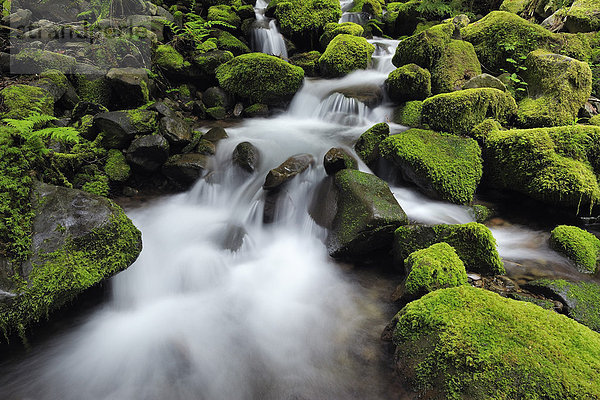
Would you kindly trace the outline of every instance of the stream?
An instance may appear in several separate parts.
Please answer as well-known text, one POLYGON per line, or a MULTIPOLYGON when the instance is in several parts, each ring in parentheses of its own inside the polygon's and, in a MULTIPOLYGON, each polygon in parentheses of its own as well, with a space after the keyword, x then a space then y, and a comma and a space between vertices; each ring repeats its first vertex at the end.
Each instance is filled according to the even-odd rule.
MULTIPOLYGON (((409 399, 394 377, 391 355, 378 337, 396 309, 387 300, 398 281, 399 275, 356 270, 330 259, 323 243, 327 231, 314 223, 307 211, 316 186, 326 175, 320 161, 331 147, 344 147, 353 153, 352 146, 361 133, 377 122, 390 121, 392 108, 386 104, 372 108, 338 91, 365 85, 381 86, 394 67, 390 62, 398 41, 376 38, 369 41, 377 46, 372 68, 335 80, 307 79, 286 112, 270 118, 248 120, 227 129, 229 138, 220 142, 212 162, 210 179, 201 179, 186 193, 166 196, 126 212, 143 233, 144 248, 138 260, 129 269, 110 280, 111 298, 64 331, 33 346, 28 353, 0 365, 0 398, 5 400, 222 399, 409 399), (273 224, 262 224, 265 193, 261 188, 268 171, 299 152, 313 154, 318 163, 287 185, 273 224), (249 141, 260 150, 261 160, 257 171, 250 177, 232 166, 231 155, 237 143, 249 141)), ((499 224, 491 227, 503 258, 510 261, 509 276, 528 276, 543 267, 547 274, 568 275, 573 267, 546 246, 547 234, 520 226, 499 224)), ((409 187, 390 187, 411 220, 426 223, 465 223, 474 220, 467 207, 430 200, 409 187)), ((277 39, 274 22, 263 19, 252 44, 262 52, 286 56, 277 39)), ((263 15, 266 3, 257 0, 257 16, 263 15)), ((390 124, 393 134, 407 128, 390 124)))

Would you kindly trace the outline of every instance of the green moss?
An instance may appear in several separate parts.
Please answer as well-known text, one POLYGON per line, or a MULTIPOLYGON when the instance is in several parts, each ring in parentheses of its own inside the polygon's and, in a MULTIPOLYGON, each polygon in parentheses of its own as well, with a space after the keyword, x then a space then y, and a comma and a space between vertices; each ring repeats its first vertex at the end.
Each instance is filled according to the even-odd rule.
POLYGON ((71 300, 79 293, 122 270, 134 262, 141 250, 141 234, 118 206, 112 203, 113 213, 109 222, 84 236, 67 240, 66 244, 55 252, 43 255, 43 263, 35 266, 27 281, 22 281, 18 291, 20 295, 8 308, 0 304, 0 328, 7 334, 16 326, 22 336, 28 325, 39 320, 71 300))
POLYGON ((382 141, 388 137, 390 132, 389 125, 385 123, 378 123, 370 128, 361 135, 354 146, 354 149, 356 153, 362 160, 366 164, 372 168, 376 165, 375 164, 379 158, 379 146, 382 141))
POLYGON ((155 132, 158 127, 158 123, 157 114, 153 112, 140 108, 141 109, 125 110, 127 117, 129 121, 136 131, 141 132, 148 133, 155 132))
POLYGON ((64 73, 70 73, 76 65, 76 61, 73 57, 58 53, 44 50, 30 49, 24 49, 17 54, 14 59, 15 63, 14 66, 22 72, 30 73, 35 71, 40 73, 46 70, 51 69, 62 71, 64 73))
POLYGON ((486 137, 492 132, 503 129, 502 128, 501 124, 497 121, 491 118, 487 118, 482 122, 473 127, 473 128, 468 135, 469 136, 477 140, 481 143, 481 142, 485 141, 486 137))
POLYGON ((423 102, 422 121, 435 130, 449 132, 456 134, 468 134, 474 127, 488 118, 493 118, 503 123, 508 121, 516 110, 516 103, 510 94, 493 88, 477 88, 457 91, 456 92, 440 94, 427 99, 423 102))
POLYGON ((250 53, 250 48, 246 44, 230 33, 226 31, 218 30, 212 31, 212 36, 217 39, 217 47, 222 50, 230 51, 235 57, 242 54, 250 53))
POLYGON ((87 76, 82 74, 74 75, 75 85, 81 100, 109 107, 111 104, 111 94, 112 94, 110 82, 103 76, 87 76))
POLYGON ((491 218, 494 214, 493 210, 483 205, 475 204, 476 205, 472 205, 470 210, 469 211, 475 221, 482 224, 491 218))
POLYGON ((440 242, 430 246, 426 249, 418 250, 410 254, 404 262, 405 267, 408 272, 405 284, 405 293, 412 298, 417 298, 428 293, 439 289, 463 285, 467 283, 467 276, 464 264, 451 246, 444 242, 440 242))
POLYGON ((536 50, 529 54, 525 62, 526 67, 525 76, 528 86, 528 97, 520 102, 517 118, 520 126, 527 127, 557 126, 570 124, 576 120, 579 109, 590 98, 592 87, 592 74, 588 64, 568 57, 550 53, 543 50, 536 50))
POLYGON ((109 195, 110 190, 108 177, 104 174, 99 173, 94 175, 86 182, 81 186, 82 190, 89 193, 105 197, 109 195))
POLYGON ((438 25, 403 40, 399 43, 394 56, 392 60, 394 65, 398 67, 404 65, 413 63, 431 71, 442 56, 448 44, 451 40, 455 27, 452 23, 438 25))
POLYGON ((290 57, 289 62, 294 65, 301 67, 304 71, 306 76, 315 77, 319 75, 319 65, 318 61, 322 54, 317 51, 309 51, 311 52, 301 53, 290 57))
POLYGON ((217 5, 211 6, 208 10, 207 21, 218 21, 226 23, 238 27, 241 25, 241 19, 236 13, 234 8, 230 6, 226 5, 217 5))
MULTIPOLYGON (((234 57, 233 53, 229 51, 215 50, 211 50, 211 51, 199 53, 194 53, 193 58, 194 64, 198 66, 203 73, 207 76, 212 76, 214 77, 216 69, 221 65, 233 59, 234 57)), ((215 46, 216 49, 216 43, 215 46)))
POLYGON ((472 44, 468 42, 460 40, 450 40, 446 46, 442 55, 431 69, 432 83, 432 93, 436 94, 458 90, 470 79, 482 73, 481 66, 478 59, 472 44))
POLYGON ((104 171, 110 180, 116 182, 122 182, 126 181, 130 177, 131 169, 124 156, 122 152, 116 149, 109 150, 105 166, 104 167, 104 171))
POLYGON ((281 27, 281 32, 303 48, 314 48, 326 24, 334 22, 338 22, 342 14, 340 4, 338 0, 272 0, 269 6, 275 8, 275 15, 281 27))
POLYGON ((22 119, 28 117, 34 111, 48 115, 54 115, 54 101, 50 93, 38 87, 20 84, 16 84, 6 87, 0 91, 0 96, 5 112, 2 113, 2 118, 22 119))
POLYGON ((188 66, 182 55, 170 45, 158 45, 155 51, 154 60, 155 65, 162 69, 175 72, 177 71, 181 71, 188 66))
POLYGON ((302 68, 290 64, 276 57, 260 53, 252 53, 239 56, 217 68, 216 75, 220 85, 229 92, 254 103, 275 104, 291 99, 301 85, 304 75, 302 68))
POLYGON ((394 109, 393 116, 393 122, 406 126, 417 127, 421 125, 422 101, 410 101, 401 105, 394 109))
POLYGON ((484 156, 486 163, 486 175, 492 185, 517 191, 541 201, 579 211, 593 206, 600 198, 600 191, 593 168, 588 160, 592 160, 596 169, 597 145, 592 145, 598 136, 597 127, 566 126, 564 127, 528 129, 520 130, 498 131, 490 133, 485 141, 484 156))
POLYGON ((386 90, 391 100, 395 102, 403 102, 411 100, 423 100, 431 95, 431 75, 429 71, 420 67, 415 64, 406 64, 390 73, 385 83, 386 90))
POLYGON ((508 59, 518 60, 520 56, 525 56, 530 52, 537 49, 543 49, 572 57, 584 61, 589 59, 591 52, 590 46, 586 38, 577 35, 552 33, 539 25, 527 21, 512 13, 503 11, 492 11, 482 19, 469 25, 461 30, 463 39, 472 43, 480 61, 488 70, 500 73, 502 69, 511 70, 512 66, 508 59))
POLYGON ((593 0, 575 0, 569 8, 566 14, 565 27, 571 32, 591 32, 600 30, 600 17, 598 14, 598 9, 599 5, 597 1, 593 0))
POLYGON ((407 306, 394 318, 393 342, 397 346, 395 357, 398 373, 409 382, 418 395, 430 398, 461 399, 590 399, 600 397, 600 388, 596 378, 600 365, 600 335, 565 317, 532 304, 504 298, 492 292, 467 286, 434 291, 407 306))
POLYGON ((509 293, 505 296, 514 300, 528 302, 534 304, 544 309, 549 310, 554 310, 555 305, 553 301, 533 297, 521 294, 516 292, 514 293, 509 293))
POLYGON ((580 228, 573 226, 559 225, 552 231, 550 239, 550 246, 555 250, 563 254, 574 262, 579 270, 584 273, 595 273, 598 267, 598 263, 600 256, 600 240, 594 235, 580 228))
POLYGON ((504 11, 509 12, 515 14, 520 14, 525 11, 527 7, 530 3, 530 0, 504 0, 501 5, 499 9, 500 11, 504 11))
POLYGON ((445 242, 454 248, 468 270, 485 274, 504 274, 505 270, 496 247, 496 242, 489 229, 481 224, 473 222, 459 225, 440 225, 428 226, 416 225, 400 227, 396 230, 394 240, 394 258, 397 263, 402 263, 412 252, 426 248, 436 243, 445 242))
POLYGON ((212 118, 216 120, 222 120, 226 118, 227 114, 227 112, 225 108, 221 106, 217 106, 215 107, 211 107, 206 109, 206 114, 212 118))
POLYGON ((471 202, 482 174, 481 150, 475 140, 451 135, 441 134, 432 131, 416 129, 411 129, 399 134, 391 136, 380 143, 379 148, 382 157, 395 165, 404 178, 414 183, 428 195, 458 204, 467 204, 471 202))
POLYGON ((322 75, 328 77, 339 77, 359 69, 367 69, 371 62, 371 56, 375 48, 365 38, 344 34, 339 34, 330 42, 325 51, 319 59, 320 70, 322 75))
POLYGON ((330 23, 326 24, 324 28, 324 32, 319 39, 321 47, 325 49, 334 37, 335 37, 339 34, 346 34, 359 37, 363 35, 364 29, 362 26, 355 23, 349 22, 343 23, 330 23))
POLYGON ((244 115, 245 115, 249 117, 260 116, 264 116, 268 115, 269 111, 269 107, 264 104, 256 103, 249 106, 244 109, 244 115))
POLYGON ((47 79, 54 83, 56 86, 62 90, 67 90, 69 85, 68 80, 64 73, 60 71, 55 69, 50 69, 52 70, 47 70, 40 74, 40 79, 47 79))
POLYGON ((385 5, 385 0, 355 0, 353 7, 348 11, 353 12, 364 12, 369 14, 375 17, 381 17, 383 12, 383 8, 385 5))
POLYGON ((596 115, 591 118, 590 117, 589 124, 591 125, 600 126, 600 114, 596 115))

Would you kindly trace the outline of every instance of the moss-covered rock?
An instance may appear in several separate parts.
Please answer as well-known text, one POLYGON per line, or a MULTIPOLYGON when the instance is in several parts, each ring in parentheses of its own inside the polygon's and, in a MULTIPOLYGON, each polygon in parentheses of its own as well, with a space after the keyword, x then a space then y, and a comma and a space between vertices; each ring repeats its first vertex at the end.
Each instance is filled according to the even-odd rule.
POLYGON ((395 229, 408 222, 406 215, 392 194, 386 182, 374 175, 351 169, 343 169, 335 174, 333 181, 336 194, 335 205, 329 205, 328 209, 336 210, 327 239, 327 247, 330 255, 337 258, 346 258, 370 254, 390 245, 395 229))
POLYGON ((192 57, 192 61, 194 65, 196 65, 207 79, 214 79, 216 69, 221 65, 231 60, 235 57, 232 52, 225 50, 219 50, 215 49, 205 52, 195 52, 192 57))
POLYGON ((408 64, 413 63, 431 71, 442 55, 447 45, 452 39, 455 27, 452 23, 443 24, 437 25, 422 32, 400 41, 392 60, 394 65, 398 67, 408 64))
POLYGON ((429 125, 434 130, 466 135, 474 127, 488 118, 492 118, 503 123, 507 122, 516 111, 516 103, 510 94, 493 88, 479 88, 462 90, 450 93, 444 93, 428 98, 423 102, 422 117, 422 122, 429 125))
POLYGON ((226 31, 220 30, 212 30, 211 36, 216 39, 216 44, 218 49, 222 50, 229 51, 235 56, 243 54, 250 53, 251 51, 247 44, 243 42, 238 38, 232 34, 226 31))
POLYGON ((594 170, 598 168, 596 159, 598 131, 596 126, 571 126, 502 131, 495 131, 488 133, 484 148, 486 180, 492 185, 520 192, 540 201, 578 211, 587 211, 600 200, 600 190, 594 170))
POLYGON ((388 17, 386 13, 386 26, 391 32, 395 36, 409 35, 419 33, 417 30, 420 24, 426 24, 431 21, 441 21, 451 17, 454 12, 452 8, 444 3, 434 3, 428 0, 411 0, 398 4, 394 3, 388 4, 388 13, 392 14, 388 17))
POLYGON ((591 118, 590 119, 588 123, 591 125, 598 126, 600 126, 600 114, 599 114, 597 115, 596 115, 591 118))
POLYGON ((575 226, 560 225, 551 231, 550 242, 551 248, 563 254, 574 262, 580 272, 594 274, 597 270, 600 259, 600 240, 595 235, 575 226))
POLYGON ((316 51, 311 51, 309 52, 296 54, 289 58, 289 62, 294 65, 301 67, 304 71, 306 76, 315 77, 319 75, 319 59, 323 53, 316 51))
POLYGON ((217 21, 226 23, 238 28, 240 27, 241 21, 240 17, 236 14, 236 10, 232 7, 227 5, 216 5, 212 6, 208 9, 207 20, 210 21, 217 21))
POLYGON ((322 33, 325 26, 329 23, 338 22, 342 14, 340 4, 338 0, 271 0, 268 8, 274 8, 274 15, 277 19, 280 25, 282 34, 291 39, 302 48, 315 48, 319 38, 322 33))
POLYGON ((445 242, 454 248, 465 265, 467 270, 489 275, 504 274, 505 270, 496 247, 496 242, 490 230, 484 225, 474 222, 460 225, 435 225, 431 226, 419 225, 404 226, 396 229, 394 239, 394 259, 398 264, 402 264, 409 254, 415 251, 426 248, 436 243, 445 242))
POLYGON ((389 136, 390 130, 389 125, 385 123, 378 123, 369 129, 360 136, 355 145, 354 149, 357 154, 370 168, 374 168, 375 165, 380 156, 379 149, 380 143, 389 136))
POLYGON ((591 32, 600 30, 600 13, 597 11, 600 10, 600 3, 596 0, 575 0, 568 9, 566 15, 565 26, 569 32, 573 33, 582 32, 591 32))
POLYGON ((275 105, 290 100, 300 87, 305 73, 300 67, 294 66, 276 57, 260 53, 252 53, 239 56, 219 67, 215 73, 221 87, 231 93, 255 103, 262 103, 275 105))
POLYGON ((112 108, 113 104, 111 101, 112 93, 111 84, 105 75, 103 70, 93 65, 80 63, 76 66, 74 75, 72 77, 76 90, 82 101, 98 104, 108 108, 112 108))
POLYGON ((374 46, 368 42, 365 38, 344 34, 339 34, 330 42, 325 51, 319 59, 319 66, 322 75, 326 77, 339 77, 359 69, 367 69, 371 62, 371 56, 374 51, 374 46))
POLYGON ((355 0, 353 3, 353 7, 348 12, 363 12, 368 14, 374 17, 382 17, 383 9, 385 5, 385 0, 355 0))
POLYGON ((459 204, 467 204, 471 202, 482 175, 482 168, 481 151, 477 142, 473 139, 438 133, 432 131, 416 129, 411 129, 399 134, 391 136, 381 142, 379 148, 382 157, 395 165, 403 178, 415 184, 427 195, 459 204))
POLYGON ((0 301, 0 329, 7 334, 24 334, 28 326, 44 318, 51 312, 71 301, 77 294, 124 269, 134 262, 141 250, 141 233, 137 230, 119 207, 107 199, 75 190, 40 183, 36 183, 31 201, 34 209, 33 236, 30 257, 22 266, 19 274, 12 277, 13 286, 9 291, 20 294, 13 298, 9 306, 0 301))
POLYGON ((191 64, 172 46, 167 44, 165 45, 160 45, 156 47, 153 60, 155 65, 162 70, 172 75, 179 75, 185 72, 185 71, 191 64))
POLYGON ((498 73, 503 69, 512 71, 513 65, 508 59, 518 60, 520 56, 525 56, 533 50, 542 49, 569 56, 587 62, 591 53, 591 49, 587 39, 581 36, 563 33, 559 34, 551 32, 539 25, 528 21, 512 13, 503 11, 492 11, 482 19, 469 25, 461 30, 463 39, 472 43, 480 61, 488 70, 498 73))
POLYGON ((104 167, 104 171, 109 179, 114 182, 124 182, 129 178, 131 171, 130 167, 126 160, 125 155, 120 151, 115 149, 111 149, 108 153, 106 163, 104 167))
POLYGON ((391 324, 393 341, 396 346, 395 360, 398 374, 409 383, 419 396, 438 399, 517 399, 526 398, 531 400, 596 398, 600 396, 600 389, 595 378, 600 367, 600 335, 563 316, 529 303, 503 298, 492 292, 464 285, 459 287, 435 291, 408 305, 397 314, 391 324))
POLYGON ((413 100, 423 100, 431 95, 431 75, 429 71, 414 64, 406 64, 390 73, 385 83, 386 90, 391 100, 398 103, 413 100))
POLYGON ((132 110, 117 111, 97 114, 94 118, 94 127, 96 131, 103 133, 102 143, 104 147, 109 148, 123 149, 127 147, 136 135, 143 135, 155 132, 158 127, 157 113, 149 110, 136 109, 132 110))
POLYGON ((346 34, 359 37, 363 35, 364 29, 362 26, 352 22, 346 22, 342 23, 328 23, 324 28, 324 32, 321 36, 319 40, 322 49, 326 49, 331 40, 339 34, 346 34))
POLYGON ((404 262, 407 275, 404 285, 404 291, 405 297, 415 299, 435 290, 463 285, 467 283, 467 276, 464 264, 451 246, 444 242, 440 242, 432 245, 425 249, 418 250, 410 254, 404 262))
POLYGON ((22 119, 27 117, 33 112, 38 112, 42 114, 50 115, 54 115, 54 100, 50 93, 43 89, 38 87, 20 84, 8 86, 0 91, 0 98, 2 101, 4 111, 1 115, 2 118, 7 118, 22 119))
POLYGON ((395 108, 393 114, 393 122, 406 126, 417 127, 421 125, 422 101, 409 101, 395 108))
POLYGON ((588 63, 579 61, 569 57, 550 53, 543 50, 536 50, 529 54, 525 62, 527 69, 525 73, 525 79, 528 85, 528 93, 529 97, 520 102, 517 119, 519 124, 524 127, 537 127, 566 125, 575 121, 579 110, 591 95, 592 85, 592 74, 588 63))
POLYGON ((70 56, 54 52, 44 50, 32 49, 24 49, 15 56, 13 65, 12 66, 14 73, 27 74, 38 74, 50 69, 58 70, 66 74, 68 74, 72 72, 76 64, 76 59, 70 56))

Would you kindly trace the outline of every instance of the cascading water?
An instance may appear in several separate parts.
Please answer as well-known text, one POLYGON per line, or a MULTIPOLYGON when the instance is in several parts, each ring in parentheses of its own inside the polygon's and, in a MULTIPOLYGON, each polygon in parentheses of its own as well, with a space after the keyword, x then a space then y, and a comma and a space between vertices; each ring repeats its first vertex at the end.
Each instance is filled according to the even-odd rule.
POLYGON ((283 37, 279 32, 276 23, 274 19, 270 19, 265 16, 265 12, 268 5, 266 1, 262 0, 257 0, 254 8, 256 19, 255 25, 252 30, 251 43, 251 48, 255 51, 277 56, 287 60, 288 56, 287 49, 283 37))

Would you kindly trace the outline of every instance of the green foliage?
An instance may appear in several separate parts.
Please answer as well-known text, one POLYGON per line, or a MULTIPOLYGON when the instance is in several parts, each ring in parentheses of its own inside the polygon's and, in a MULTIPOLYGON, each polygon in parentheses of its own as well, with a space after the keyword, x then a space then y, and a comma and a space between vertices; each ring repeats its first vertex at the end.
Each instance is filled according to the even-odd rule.
POLYGON ((54 101, 50 93, 38 87, 19 84, 8 86, 0 91, 0 98, 6 112, 0 115, 1 117, 8 118, 19 119, 28 117, 32 111, 36 111, 41 114, 52 115, 54 111, 54 101))
POLYGON ((425 249, 418 250, 410 254, 404 262, 405 267, 408 273, 405 284, 405 293, 412 298, 417 298, 428 293, 439 289, 463 285, 467 283, 467 276, 464 264, 451 246, 444 242, 440 242, 432 245, 425 249))
POLYGON ((541 308, 533 304, 504 298, 494 293, 465 285, 433 292, 409 304, 397 314, 393 321, 393 342, 397 346, 395 357, 398 374, 406 378, 419 397, 451 399, 485 399, 574 400, 600 398, 600 389, 596 377, 600 367, 600 335, 562 315, 541 308))
POLYGON ((398 228, 395 233, 394 244, 394 260, 401 265, 409 254, 415 251, 426 248, 436 243, 445 242, 454 248, 460 258, 464 263, 468 271, 491 275, 504 274, 505 270, 497 250, 495 238, 487 227, 481 224, 473 222, 459 225, 435 225, 431 226, 419 225, 411 225, 398 228))
POLYGON ((22 140, 26 141, 37 138, 46 139, 51 139, 66 144, 74 144, 79 142, 79 133, 75 128, 69 127, 44 127, 49 122, 57 120, 55 117, 37 112, 32 112, 29 116, 23 119, 18 119, 6 118, 1 121, 15 129, 15 132, 20 136, 22 140))
POLYGON ((580 272, 587 273, 596 273, 598 266, 598 262, 600 258, 600 240, 594 235, 580 228, 573 226, 559 225, 552 231, 550 239, 550 246, 555 250, 563 254, 570 259, 574 261, 580 272))
POLYGON ((339 77, 359 69, 365 69, 371 64, 371 56, 374 51, 375 47, 362 37, 358 37, 346 34, 339 34, 330 42, 325 51, 319 59, 319 63, 321 74, 326 77, 339 77))
POLYGON ((165 26, 168 27, 174 36, 172 42, 176 45, 181 43, 197 50, 202 50, 202 45, 205 40, 209 38, 214 29, 236 29, 236 27, 226 21, 221 20, 219 19, 206 21, 201 17, 194 13, 187 13, 185 21, 181 27, 172 22, 165 21, 165 26))
POLYGON ((432 131, 417 129, 411 129, 399 134, 391 136, 381 142, 379 149, 382 157, 394 164, 403 177, 414 183, 428 195, 458 204, 469 204, 472 200, 482 175, 482 168, 481 151, 477 142, 473 139, 438 133, 432 131))

